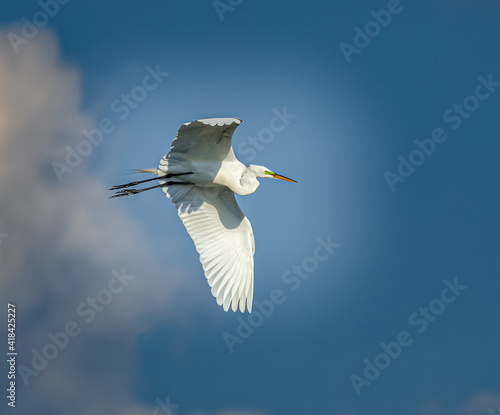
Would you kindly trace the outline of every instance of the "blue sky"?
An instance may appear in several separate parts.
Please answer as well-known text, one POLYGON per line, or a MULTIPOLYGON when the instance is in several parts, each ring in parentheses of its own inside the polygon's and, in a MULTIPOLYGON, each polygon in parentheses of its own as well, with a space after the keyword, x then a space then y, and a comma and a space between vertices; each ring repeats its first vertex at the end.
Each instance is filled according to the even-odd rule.
MULTIPOLYGON (((1 301, 17 304, 18 365, 34 370, 33 353, 52 350, 53 336, 73 321, 79 330, 36 375, 17 375, 17 410, 22 413, 59 414, 115 413, 134 414, 168 413, 167 397, 178 415, 280 415, 284 414, 353 415, 397 414, 426 415, 489 415, 500 412, 498 293, 500 288, 498 158, 500 91, 500 5, 492 0, 314 2, 282 1, 85 2, 73 0, 63 3, 28 1, 1 6, 0 31, 0 213, 1 301), (211 295, 194 247, 171 203, 160 190, 131 198, 107 200, 109 186, 130 180, 129 169, 156 166, 182 123, 201 118, 231 116, 244 119, 232 138, 236 154, 245 163, 262 164, 299 182, 295 184, 264 180, 256 193, 237 200, 252 224, 256 240, 254 301, 269 309, 266 316, 224 312, 211 295), (87 299, 94 297, 102 306, 93 316, 87 299), (145 89, 144 78, 153 71, 155 82, 145 89), (278 113, 283 129, 271 131, 278 113), (26 25, 39 24, 38 32, 31 35, 26 25), (228 334, 240 340, 227 345, 228 334)), ((1 379, 5 386, 8 368, 3 364, 1 379)), ((2 315, 2 334, 6 336, 6 316, 2 315)))

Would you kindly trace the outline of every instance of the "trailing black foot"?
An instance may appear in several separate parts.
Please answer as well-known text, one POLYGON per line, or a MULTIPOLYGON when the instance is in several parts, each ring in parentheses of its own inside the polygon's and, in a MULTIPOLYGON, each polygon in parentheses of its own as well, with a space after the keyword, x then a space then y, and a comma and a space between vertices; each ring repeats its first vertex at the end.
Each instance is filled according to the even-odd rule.
POLYGON ((136 186, 137 185, 155 180, 174 177, 177 176, 193 174, 193 172, 188 172, 184 173, 170 173, 163 176, 154 177, 149 179, 131 182, 126 184, 112 186, 109 190, 115 191, 121 189, 123 189, 136 186))
MULTIPOLYGON (((131 195, 137 194, 145 191, 161 187, 172 185, 194 185, 194 183, 190 182, 179 182, 169 181, 162 184, 157 185, 141 189, 123 189, 118 191, 113 195, 108 198, 113 198, 131 195)), ((113 188, 109 190, 116 190, 119 188, 115 189, 113 188)), ((163 178, 164 177, 159 177, 159 179, 163 178)))

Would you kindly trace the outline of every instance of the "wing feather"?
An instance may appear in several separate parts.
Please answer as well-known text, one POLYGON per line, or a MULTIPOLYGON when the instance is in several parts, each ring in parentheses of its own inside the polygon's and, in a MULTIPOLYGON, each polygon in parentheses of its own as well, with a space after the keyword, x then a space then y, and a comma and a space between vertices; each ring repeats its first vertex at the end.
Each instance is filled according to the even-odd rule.
MULTIPOLYGON (((183 154, 195 159, 199 158, 203 159, 218 160, 224 160, 227 156, 234 157, 231 146, 232 136, 235 130, 242 121, 237 118, 214 118, 212 119, 203 119, 183 124, 178 131, 171 145, 170 153, 183 154)), ((165 159, 163 161, 164 166, 168 163, 165 159)))
POLYGON ((253 290, 254 268, 253 258, 254 252, 254 239, 251 225, 238 206, 233 192, 225 186, 219 186, 218 192, 208 191, 201 187, 193 185, 170 185, 163 188, 167 196, 171 197, 177 208, 178 214, 192 239, 200 256, 205 275, 218 304, 223 306, 225 312, 230 308, 234 311, 239 309, 243 312, 247 309, 251 311, 253 299, 253 290))

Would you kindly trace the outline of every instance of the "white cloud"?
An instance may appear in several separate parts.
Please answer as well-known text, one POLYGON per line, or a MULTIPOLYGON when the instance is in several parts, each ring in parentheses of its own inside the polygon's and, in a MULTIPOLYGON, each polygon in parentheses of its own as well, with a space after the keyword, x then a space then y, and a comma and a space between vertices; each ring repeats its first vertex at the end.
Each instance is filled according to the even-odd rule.
POLYGON ((0 32, 0 233, 7 234, 0 247, 0 298, 5 305, 8 300, 17 303, 19 365, 31 366, 32 348, 40 352, 50 341, 47 334, 61 332, 68 321, 75 321, 82 331, 36 376, 31 377, 26 388, 18 375, 18 409, 22 411, 48 411, 54 414, 87 414, 99 407, 99 413, 151 413, 153 407, 143 406, 132 400, 135 342, 137 334, 148 329, 145 313, 160 316, 157 320, 172 318, 176 295, 182 287, 182 279, 177 270, 166 270, 156 258, 154 244, 115 200, 109 200, 108 183, 88 170, 84 163, 72 172, 63 183, 59 183, 51 167, 51 162, 64 156, 64 147, 81 139, 82 128, 93 128, 93 117, 81 110, 81 77, 78 69, 61 62, 55 37, 48 32, 41 32, 16 55, 5 37, 10 27, 0 32), (106 289, 115 269, 123 269, 137 277, 119 292, 89 324, 75 311, 80 303, 106 289))

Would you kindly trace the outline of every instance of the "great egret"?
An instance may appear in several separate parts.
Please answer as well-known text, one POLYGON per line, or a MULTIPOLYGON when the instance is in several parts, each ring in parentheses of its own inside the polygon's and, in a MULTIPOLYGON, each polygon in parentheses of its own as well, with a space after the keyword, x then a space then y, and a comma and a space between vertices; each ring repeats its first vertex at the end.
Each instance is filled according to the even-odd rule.
POLYGON ((153 178, 115 186, 110 189, 117 191, 111 198, 135 194, 160 186, 177 207, 178 214, 192 239, 200 256, 200 260, 213 295, 226 312, 230 308, 244 312, 246 307, 251 313, 253 298, 254 270, 253 256, 255 249, 254 238, 251 225, 237 204, 234 194, 247 195, 254 192, 260 184, 257 178, 273 178, 292 182, 296 181, 278 174, 265 167, 257 165, 246 166, 235 157, 231 144, 232 135, 242 120, 236 118, 215 118, 199 120, 183 124, 178 131, 168 154, 163 157, 157 169, 148 169, 139 171, 157 174, 160 184, 155 186, 139 189, 133 189, 136 185, 157 179, 153 178))

